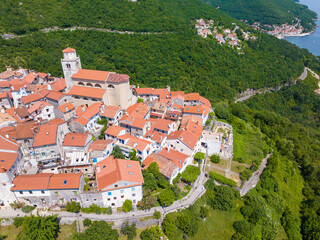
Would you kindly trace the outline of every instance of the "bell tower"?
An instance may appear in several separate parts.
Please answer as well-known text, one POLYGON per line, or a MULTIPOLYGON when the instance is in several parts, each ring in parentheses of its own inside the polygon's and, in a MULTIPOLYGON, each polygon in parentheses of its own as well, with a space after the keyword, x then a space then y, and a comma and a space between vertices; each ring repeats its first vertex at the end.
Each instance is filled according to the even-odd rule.
POLYGON ((76 50, 68 47, 62 51, 63 53, 63 59, 61 59, 61 62, 65 80, 67 89, 67 93, 70 90, 73 85, 72 79, 72 75, 78 72, 79 69, 81 69, 81 65, 80 56, 79 58, 76 54, 76 50))

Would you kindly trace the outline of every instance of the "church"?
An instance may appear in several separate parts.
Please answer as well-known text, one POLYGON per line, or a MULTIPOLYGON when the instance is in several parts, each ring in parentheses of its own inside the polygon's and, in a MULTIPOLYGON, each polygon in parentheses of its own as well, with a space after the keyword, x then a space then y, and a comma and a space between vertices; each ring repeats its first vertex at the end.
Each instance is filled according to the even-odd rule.
POLYGON ((88 106, 99 101, 103 101, 105 105, 119 106, 123 109, 125 109, 136 102, 136 97, 134 97, 130 88, 129 76, 125 74, 120 74, 113 72, 83 69, 82 70, 80 58, 76 53, 76 50, 68 47, 62 51, 63 53, 63 59, 61 59, 62 67, 65 79, 68 94, 72 96, 74 105, 78 106, 83 104, 88 106))

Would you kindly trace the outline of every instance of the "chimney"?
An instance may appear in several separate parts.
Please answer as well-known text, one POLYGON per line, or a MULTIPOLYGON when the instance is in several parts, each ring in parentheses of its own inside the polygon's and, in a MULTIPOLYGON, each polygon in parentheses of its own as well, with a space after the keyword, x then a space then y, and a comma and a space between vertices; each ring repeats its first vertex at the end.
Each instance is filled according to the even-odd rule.
POLYGON ((98 166, 97 169, 97 173, 100 173, 100 166, 98 166))
POLYGON ((137 147, 137 143, 134 143, 133 146, 135 149, 137 147))
POLYGON ((8 71, 12 71, 12 67, 10 66, 6 66, 6 70, 8 71))
POLYGON ((5 113, 5 111, 2 107, 1 109, 1 113, 5 113))
POLYGON ((169 144, 167 151, 169 154, 171 147, 171 146, 169 144))
POLYGON ((141 85, 137 84, 137 88, 140 88, 140 86, 141 85))
POLYGON ((46 132, 46 135, 49 135, 49 132, 46 132))
POLYGON ((7 133, 6 132, 5 136, 8 140, 9 137, 9 134, 7 133))
POLYGON ((68 111, 68 107, 66 105, 65 107, 65 111, 67 112, 68 111))
POLYGON ((166 86, 166 87, 169 92, 170 92, 171 89, 169 85, 166 86))
POLYGON ((81 105, 82 111, 83 112, 85 112, 85 105, 81 105))
POLYGON ((48 84, 47 86, 48 90, 53 90, 53 89, 52 85, 48 84))

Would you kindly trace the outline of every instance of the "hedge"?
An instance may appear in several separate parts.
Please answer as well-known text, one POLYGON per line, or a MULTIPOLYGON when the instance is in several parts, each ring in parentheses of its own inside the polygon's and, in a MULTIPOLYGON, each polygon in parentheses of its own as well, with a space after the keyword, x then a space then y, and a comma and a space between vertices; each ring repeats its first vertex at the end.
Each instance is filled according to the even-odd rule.
POLYGON ((210 173, 209 171, 210 178, 211 178, 223 184, 229 185, 229 186, 233 187, 237 186, 236 182, 230 179, 226 178, 226 177, 211 171, 210 173))

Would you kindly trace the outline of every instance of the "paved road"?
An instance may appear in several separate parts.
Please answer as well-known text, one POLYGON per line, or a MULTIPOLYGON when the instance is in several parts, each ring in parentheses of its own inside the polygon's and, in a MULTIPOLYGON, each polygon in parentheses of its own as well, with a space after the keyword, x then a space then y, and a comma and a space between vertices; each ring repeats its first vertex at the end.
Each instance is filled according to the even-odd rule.
POLYGON ((250 179, 245 182, 240 190, 240 195, 243 196, 247 194, 247 192, 256 186, 260 179, 260 176, 264 169, 266 168, 267 162, 269 158, 272 154, 273 153, 269 153, 262 161, 257 171, 255 171, 250 179))

